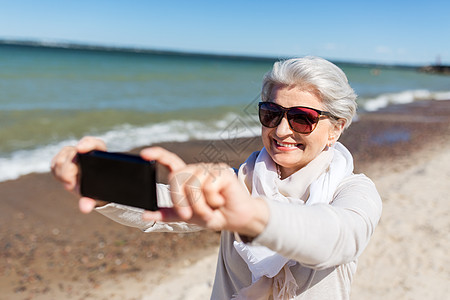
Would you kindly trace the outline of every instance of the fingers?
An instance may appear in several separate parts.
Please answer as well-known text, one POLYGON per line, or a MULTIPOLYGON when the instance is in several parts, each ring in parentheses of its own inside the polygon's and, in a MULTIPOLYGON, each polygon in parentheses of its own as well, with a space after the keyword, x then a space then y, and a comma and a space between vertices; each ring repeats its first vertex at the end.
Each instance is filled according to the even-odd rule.
POLYGON ((213 218, 214 210, 222 206, 225 202, 224 198, 220 195, 220 191, 226 183, 221 184, 223 175, 219 165, 207 164, 199 164, 195 165, 191 165, 172 174, 170 179, 171 193, 174 209, 183 220, 188 221, 192 219, 201 220, 202 223, 207 224, 213 218))
POLYGON ((174 172, 180 170, 186 166, 185 162, 177 155, 163 148, 159 147, 151 147, 145 149, 141 151, 141 157, 147 160, 154 160, 164 166, 168 168, 170 172, 174 172))
MULTIPOLYGON (((172 188, 171 191, 171 197, 174 204, 173 211, 178 215, 178 219, 189 220, 192 216, 192 211, 183 191, 184 185, 191 176, 190 172, 178 173, 178 175, 173 175, 177 172, 186 168, 185 162, 177 155, 161 147, 151 147, 143 150, 140 152, 142 158, 148 160, 154 160, 168 169, 170 173, 169 177, 169 181, 172 188)), ((163 218, 165 216, 157 216, 163 218)))
POLYGON ((173 205, 171 208, 161 208, 157 211, 146 211, 143 216, 144 220, 149 220, 166 222, 181 221, 185 221, 203 226, 204 226, 211 213, 212 215, 212 210, 206 203, 201 193, 202 182, 205 178, 204 174, 204 170, 197 165, 192 165, 172 173, 169 180, 171 197, 173 205))
POLYGON ((202 215, 202 210, 198 208, 204 201, 202 194, 202 180, 204 180, 199 165, 191 165, 171 174, 169 181, 171 189, 171 196, 174 209, 182 219, 187 221, 195 215, 202 215))
POLYGON ((97 150, 106 151, 107 149, 105 142, 97 138, 88 136, 81 139, 76 146, 76 148, 77 152, 82 153, 86 153, 93 150, 97 150))
POLYGON ((144 219, 163 222, 184 221, 202 226, 216 231, 223 230, 235 231, 251 237, 256 236, 264 230, 269 218, 269 212, 265 200, 252 198, 244 185, 240 182, 232 171, 225 164, 197 164, 185 167, 171 174, 170 185, 173 208, 167 208, 154 212, 145 212, 144 219))
POLYGON ((78 168, 74 161, 77 152, 75 147, 65 147, 52 159, 51 166, 51 170, 53 174, 58 180, 62 182, 65 188, 70 191, 74 189, 77 183, 78 168))
POLYGON ((95 208, 97 204, 96 201, 90 198, 85 197, 81 197, 79 201, 79 210, 84 213, 89 213, 95 208))
POLYGON ((88 152, 92 150, 101 150, 105 151, 106 147, 105 143, 101 140, 93 137, 85 137, 74 147, 69 146, 65 147, 52 159, 51 166, 51 170, 54 175, 58 180, 62 182, 66 190, 72 191, 75 190, 77 186, 78 174, 78 166, 75 161, 77 152, 84 153, 88 152))
POLYGON ((213 208, 217 208, 222 207, 225 203, 225 198, 232 195, 227 195, 227 190, 231 188, 236 181, 236 177, 234 172, 229 171, 230 167, 224 164, 219 164, 215 166, 214 170, 210 171, 211 173, 207 180, 205 181, 203 191, 204 196, 207 201, 208 205, 213 208))

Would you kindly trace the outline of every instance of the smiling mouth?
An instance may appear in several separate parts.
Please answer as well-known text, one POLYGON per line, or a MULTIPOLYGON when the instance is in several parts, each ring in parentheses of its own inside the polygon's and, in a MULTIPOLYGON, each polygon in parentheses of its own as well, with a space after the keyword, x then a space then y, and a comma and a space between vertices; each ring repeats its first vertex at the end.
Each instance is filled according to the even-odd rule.
POLYGON ((275 139, 274 140, 277 146, 287 148, 298 148, 302 145, 301 144, 291 143, 285 143, 278 141, 275 139))

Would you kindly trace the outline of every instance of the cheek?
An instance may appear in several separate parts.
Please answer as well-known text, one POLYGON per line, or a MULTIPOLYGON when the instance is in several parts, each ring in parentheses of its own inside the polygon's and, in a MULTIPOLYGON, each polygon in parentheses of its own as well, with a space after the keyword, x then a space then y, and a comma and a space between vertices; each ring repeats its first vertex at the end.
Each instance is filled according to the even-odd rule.
POLYGON ((263 143, 265 143, 270 140, 271 140, 270 134, 273 129, 269 128, 263 126, 261 131, 261 135, 263 143))
POLYGON ((269 128, 263 127, 261 132, 261 136, 263 145, 269 153, 270 154, 272 150, 273 144, 273 137, 275 129, 273 128, 269 128))
POLYGON ((314 146, 314 148, 323 149, 328 144, 330 136, 331 131, 330 130, 327 126, 323 126, 325 127, 316 128, 309 140, 310 141, 310 145, 314 146))

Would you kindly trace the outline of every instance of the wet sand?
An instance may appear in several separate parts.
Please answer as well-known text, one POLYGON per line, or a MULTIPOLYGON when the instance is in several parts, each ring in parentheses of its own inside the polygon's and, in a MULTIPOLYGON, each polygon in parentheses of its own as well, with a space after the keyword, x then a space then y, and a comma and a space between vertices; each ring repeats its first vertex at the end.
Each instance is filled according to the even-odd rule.
MULTIPOLYGON (((77 197, 67 192, 48 174, 31 174, 12 181, 0 183, 0 299, 208 299, 213 279, 219 239, 219 233, 208 231, 186 234, 157 233, 147 234, 115 223, 96 213, 84 215, 77 210, 77 197)), ((443 299, 449 294, 450 260, 447 253, 450 246, 450 207, 448 203, 450 172, 450 101, 425 101, 404 105, 392 106, 379 112, 362 115, 340 139, 355 157, 355 172, 367 174, 376 184, 383 199, 384 209, 381 221, 370 244, 361 257, 353 286, 352 299, 443 299)), ((225 161, 236 168, 252 152, 262 147, 258 138, 178 143, 166 143, 161 145, 177 153, 188 162, 207 161, 225 161)), ((164 172, 160 171, 160 178, 164 181, 164 172)))

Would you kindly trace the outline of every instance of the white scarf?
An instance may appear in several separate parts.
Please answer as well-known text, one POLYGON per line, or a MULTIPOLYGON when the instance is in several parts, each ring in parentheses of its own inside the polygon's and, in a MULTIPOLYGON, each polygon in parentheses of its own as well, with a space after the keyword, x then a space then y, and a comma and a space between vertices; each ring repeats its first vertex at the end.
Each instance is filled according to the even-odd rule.
MULTIPOLYGON (((240 180, 251 184, 251 196, 256 197, 264 196, 270 200, 301 205, 312 205, 320 203, 330 203, 333 199, 334 192, 343 179, 353 173, 353 159, 349 151, 340 143, 336 143, 333 147, 329 148, 321 153, 307 165, 292 175, 282 180, 279 178, 276 165, 264 147, 254 161, 253 171, 245 175, 240 173, 240 180)), ((298 286, 289 268, 298 262, 290 260, 263 246, 253 246, 241 242, 237 234, 237 241, 234 242, 234 247, 247 264, 252 274, 252 284, 238 292, 232 299, 268 299, 272 290, 273 299, 292 299, 298 286)), ((247 169, 251 169, 252 162, 250 158, 246 161, 247 169)))

